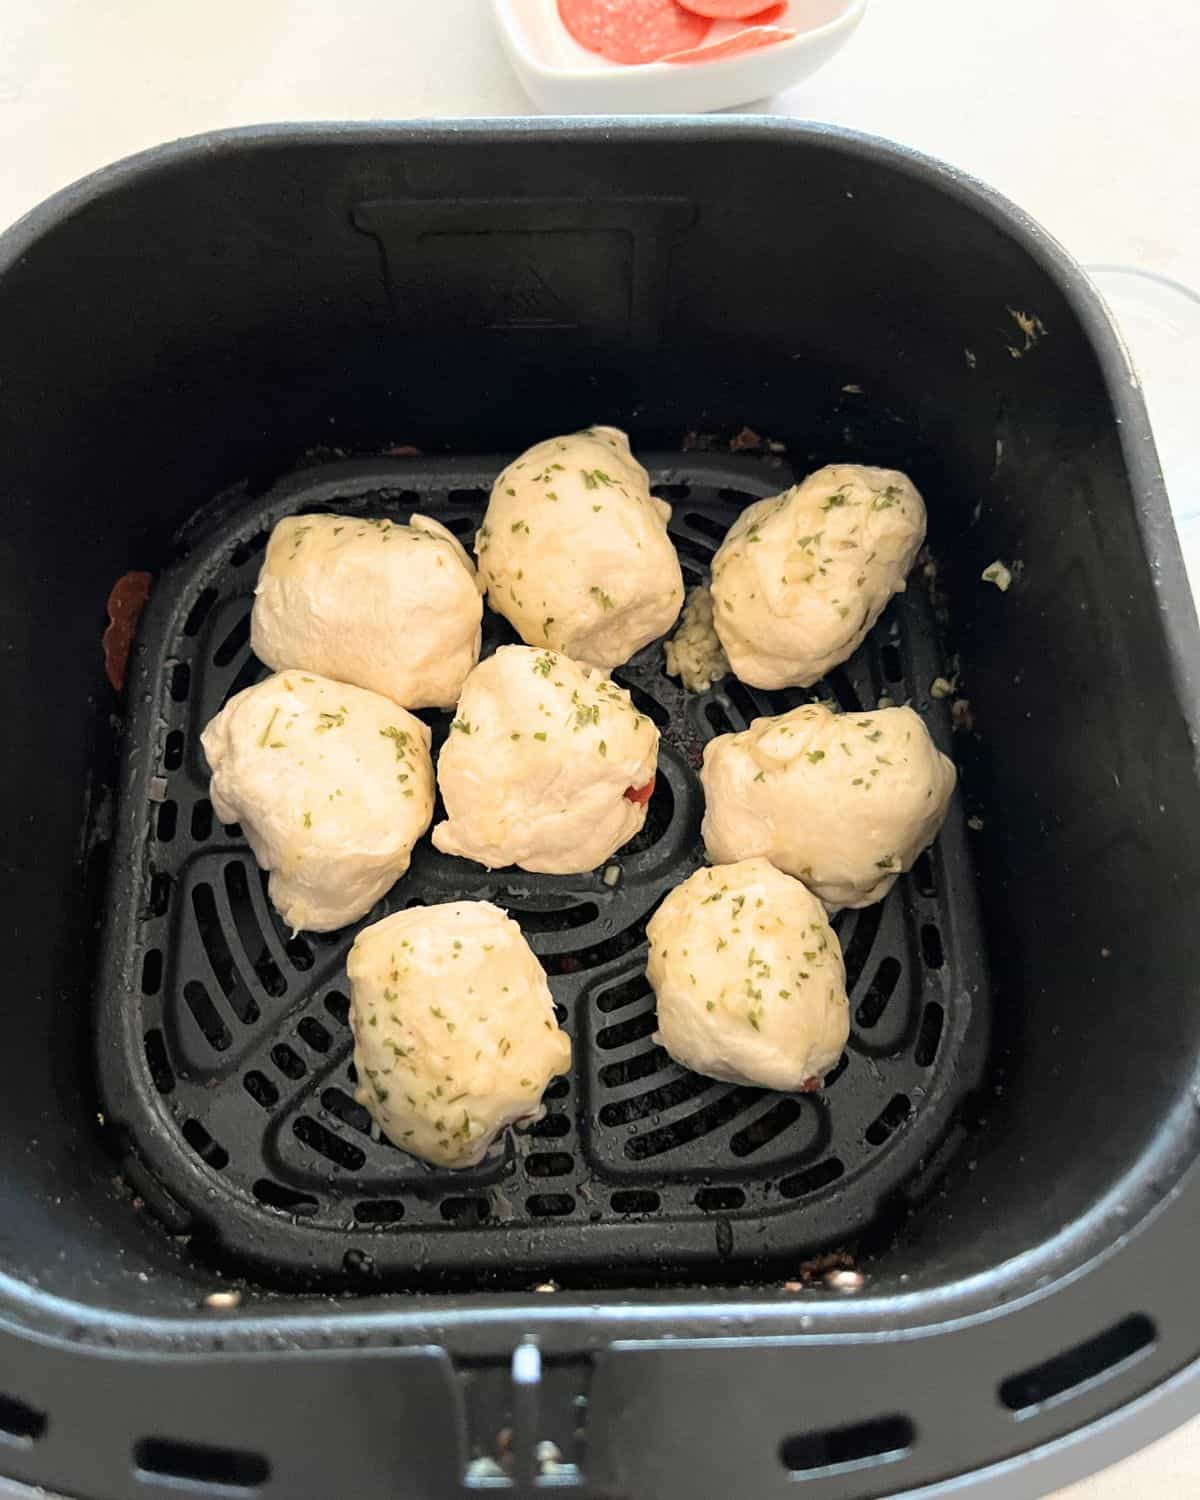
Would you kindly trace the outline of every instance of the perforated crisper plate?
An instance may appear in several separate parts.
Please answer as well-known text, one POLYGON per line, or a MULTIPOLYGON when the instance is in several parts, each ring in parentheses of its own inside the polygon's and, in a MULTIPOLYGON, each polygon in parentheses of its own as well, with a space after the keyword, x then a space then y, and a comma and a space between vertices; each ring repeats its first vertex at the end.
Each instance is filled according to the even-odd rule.
MULTIPOLYGON (((247 647, 251 595, 269 528, 283 515, 315 507, 405 519, 417 507, 469 540, 502 460, 378 460, 331 465, 296 475, 217 525, 156 581, 131 670, 119 822, 98 1001, 97 1049, 105 1110, 128 1144, 128 1169, 174 1230, 195 1232, 225 1261, 292 1281, 467 1277, 474 1283, 519 1285, 575 1271, 590 1281, 750 1273, 749 1260, 774 1256, 786 1266, 855 1234, 906 1193, 947 1135, 958 1100, 977 1080, 987 1031, 974 897, 958 799, 937 845, 880 905, 838 917, 854 1016, 850 1046, 820 1094, 793 1097, 725 1085, 682 1070, 651 1042, 655 1013, 644 973, 644 923, 665 893, 701 863, 699 758, 706 739, 825 693, 851 711, 874 706, 882 691, 922 708, 939 744, 949 749, 949 714, 927 692, 943 665, 923 588, 898 597, 861 652, 813 692, 758 693, 732 680, 694 697, 665 675, 657 643, 615 675, 663 731, 659 778, 644 831, 616 857, 620 881, 488 871, 420 844, 410 870, 365 921, 420 902, 488 898, 512 912, 545 966, 575 1052, 572 1074, 550 1086, 545 1117, 481 1166, 460 1173, 430 1169, 370 1133, 367 1114, 355 1103, 344 958, 357 930, 289 938, 239 830, 214 821, 198 735, 229 696, 266 674, 247 647)), ((727 526, 745 504, 788 483, 786 472, 753 459, 692 455, 650 462, 660 492, 675 504, 671 529, 689 584, 698 582, 727 526)), ((487 614, 484 652, 513 637, 504 621, 487 614)), ((435 754, 451 716, 432 712, 435 754)))

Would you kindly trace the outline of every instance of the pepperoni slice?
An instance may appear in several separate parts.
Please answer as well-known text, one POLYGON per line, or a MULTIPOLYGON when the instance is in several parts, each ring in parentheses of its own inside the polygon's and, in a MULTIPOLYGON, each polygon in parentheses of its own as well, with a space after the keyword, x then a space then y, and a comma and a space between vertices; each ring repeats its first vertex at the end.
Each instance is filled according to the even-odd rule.
POLYGON ((648 803, 656 786, 656 776, 652 776, 649 782, 639 788, 628 787, 624 794, 625 798, 635 805, 642 806, 648 803))
POLYGON ((803 1082, 799 1091, 805 1093, 810 1093, 819 1091, 823 1086, 824 1079, 818 1076, 813 1076, 803 1082))
MULTIPOLYGON (((760 14, 763 10, 762 0, 677 0, 678 4, 695 15, 711 19, 751 21, 756 24, 765 24, 760 14)), ((770 6, 768 10, 774 12, 770 19, 776 19, 786 8, 786 0, 779 4, 770 6)))
POLYGON ((694 48, 707 36, 711 21, 683 8, 673 0, 557 0, 559 17, 571 36, 584 47, 614 62, 624 64, 642 64, 654 62, 671 53, 694 48))
POLYGON ((775 26, 746 27, 724 40, 711 44, 687 49, 662 56, 659 60, 668 63, 699 63, 719 60, 738 55, 794 38, 798 34, 793 30, 775 26))
POLYGON ((106 675, 114 690, 119 693, 123 689, 129 655, 139 619, 150 592, 152 576, 149 572, 127 572, 114 584, 107 601, 108 624, 103 634, 102 641, 106 675))

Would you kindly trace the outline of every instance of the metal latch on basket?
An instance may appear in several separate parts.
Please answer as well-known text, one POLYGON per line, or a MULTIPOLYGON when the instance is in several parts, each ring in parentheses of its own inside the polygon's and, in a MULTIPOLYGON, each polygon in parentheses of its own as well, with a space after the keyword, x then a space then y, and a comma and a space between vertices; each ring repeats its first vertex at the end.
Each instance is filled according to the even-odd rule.
MULTIPOLYGON (((475 1457, 467 1466, 467 1483, 474 1488, 503 1488, 507 1494, 530 1497, 550 1489, 576 1489, 584 1486, 585 1478, 576 1462, 566 1461, 562 1449, 547 1435, 556 1428, 553 1383, 548 1389, 542 1351, 531 1335, 514 1348, 509 1366, 507 1388, 502 1393, 495 1387, 502 1378, 500 1370, 492 1365, 491 1402, 502 1401, 507 1423, 498 1430, 484 1417, 485 1435, 476 1448, 493 1449, 494 1456, 475 1457)), ((586 1406, 587 1396, 576 1395, 573 1406, 586 1406)), ((556 1435, 569 1447, 569 1436, 559 1429, 556 1435)), ((494 1417, 498 1408, 489 1404, 488 1411, 494 1417)), ((577 1372, 580 1361, 567 1362, 577 1372)), ((592 1366, 587 1360, 588 1379, 592 1366)), ((559 1374, 565 1373, 560 1361, 559 1374)))

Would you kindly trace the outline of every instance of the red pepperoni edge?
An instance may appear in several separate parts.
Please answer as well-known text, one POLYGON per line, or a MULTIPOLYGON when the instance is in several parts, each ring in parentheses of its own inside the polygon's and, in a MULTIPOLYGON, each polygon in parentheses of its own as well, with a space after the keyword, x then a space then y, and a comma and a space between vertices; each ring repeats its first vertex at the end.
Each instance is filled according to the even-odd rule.
POLYGON ((822 1088, 824 1080, 819 1076, 813 1076, 802 1083, 799 1091, 803 1093, 810 1093, 818 1091, 822 1088))
MULTIPOLYGON (((676 0, 684 9, 698 16, 711 19, 748 21, 754 24, 765 24, 762 0, 676 0)), ((786 0, 781 3, 768 6, 767 10, 774 13, 770 18, 774 19, 786 9, 786 0)))
POLYGON ((624 794, 625 798, 635 805, 642 806, 646 805, 653 793, 656 783, 656 775, 651 777, 650 781, 640 788, 627 788, 624 794))
POLYGON ((616 63, 632 65, 651 63, 681 49, 694 48, 708 34, 711 22, 684 9, 673 0, 556 0, 559 18, 569 33, 580 45, 616 63))
POLYGON ((790 29, 773 26, 757 26, 739 31, 735 35, 717 43, 671 53, 661 57, 660 61, 674 64, 681 63, 699 63, 720 60, 792 39, 798 34, 790 29))
POLYGON ((113 586, 107 601, 108 623, 102 637, 106 677, 117 693, 123 691, 129 655, 139 619, 149 596, 153 577, 149 572, 132 571, 123 575, 113 586))

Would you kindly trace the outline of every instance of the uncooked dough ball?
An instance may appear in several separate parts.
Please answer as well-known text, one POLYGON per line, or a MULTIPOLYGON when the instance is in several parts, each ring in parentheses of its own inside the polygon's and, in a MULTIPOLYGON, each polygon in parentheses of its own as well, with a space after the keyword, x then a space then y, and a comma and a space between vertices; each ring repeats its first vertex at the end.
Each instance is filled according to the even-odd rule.
POLYGON ((759 857, 697 872, 669 894, 646 927, 650 948, 647 973, 657 998, 659 1029, 656 1039, 678 1063, 697 1072, 726 1081, 786 1091, 812 1090, 839 1060, 850 1030, 843 953, 819 901, 801 884, 759 857))
POLYGON ((953 763, 936 748, 922 719, 912 709, 897 707, 861 713, 835 713, 822 704, 808 704, 776 717, 757 718, 745 732, 716 737, 705 748, 702 777, 706 800, 703 835, 709 857, 717 864, 760 855, 799 879, 831 907, 864 907, 882 899, 939 831, 957 780, 953 763))
POLYGON ((435 793, 428 727, 381 695, 314 675, 289 670, 238 693, 203 731, 202 744, 212 771, 211 801, 222 822, 240 822, 259 865, 270 872, 269 897, 292 930, 330 931, 361 918, 409 867, 412 848, 431 822, 435 793))
POLYGON ((490 902, 463 902, 405 909, 361 931, 347 958, 359 1099, 391 1141, 415 1155, 440 1166, 462 1168, 476 1164, 508 1124, 538 1116, 543 1091, 552 1078, 567 1071, 571 1058, 571 1040, 558 1026, 546 976, 515 922, 490 902))
POLYGON ((494 485, 484 521, 475 540, 479 571, 491 607, 509 620, 527 644, 552 646, 575 659, 609 670, 629 660, 639 649, 671 629, 685 598, 680 563, 666 529, 672 507, 651 495, 646 471, 631 455, 627 435, 615 428, 595 427, 537 444, 504 470, 494 485))
POLYGON ((435 847, 494 868, 510 865, 552 874, 582 873, 594 869, 637 833, 643 825, 656 771, 659 734, 651 720, 637 711, 628 693, 600 672, 554 651, 507 645, 479 665, 467 679, 453 725, 439 759, 438 780, 449 818, 433 830, 435 847))
POLYGON ((466 674, 478 659, 481 641, 482 599, 474 568, 462 545, 444 526, 428 517, 413 514, 408 525, 336 515, 310 514, 283 519, 273 530, 256 588, 250 645, 259 659, 274 669, 296 668, 376 691, 409 709, 454 706, 466 674))
POLYGON ((735 674, 749 685, 769 689, 813 684, 856 650, 894 593, 901 591, 925 536, 925 504, 910 480, 900 471, 853 465, 831 465, 819 470, 788 491, 749 506, 731 528, 713 560, 712 585, 715 628, 735 674))

